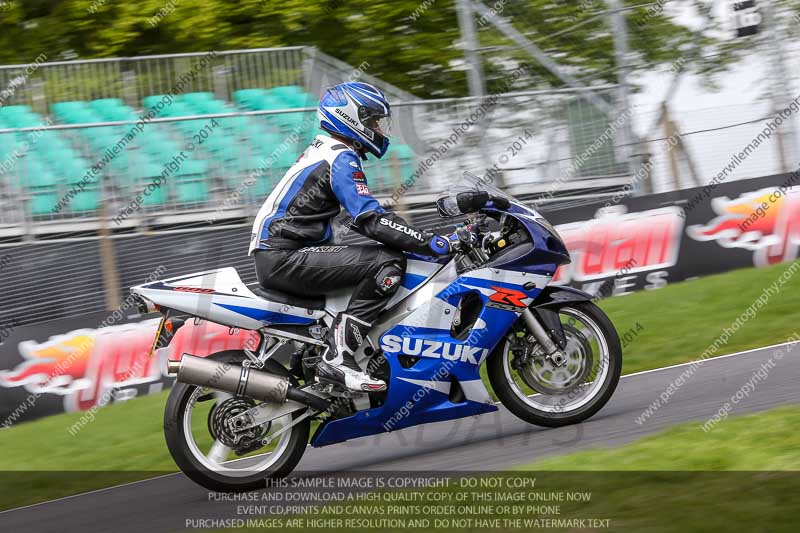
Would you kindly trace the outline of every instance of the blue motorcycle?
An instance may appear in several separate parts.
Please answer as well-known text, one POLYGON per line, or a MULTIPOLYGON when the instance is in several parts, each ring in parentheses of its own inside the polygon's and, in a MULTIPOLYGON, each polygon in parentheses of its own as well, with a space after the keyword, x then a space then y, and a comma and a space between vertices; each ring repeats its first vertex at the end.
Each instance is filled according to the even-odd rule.
POLYGON ((372 393, 341 390, 315 380, 315 367, 325 346, 322 339, 337 313, 346 308, 350 295, 347 289, 319 296, 291 295, 244 284, 233 267, 148 283, 131 289, 143 312, 161 311, 162 317, 153 349, 166 347, 186 320, 209 321, 252 333, 246 349, 223 351, 203 358, 188 354, 167 362, 167 372, 177 377, 164 413, 165 440, 176 463, 192 480, 214 491, 239 492, 263 488, 270 479, 288 475, 299 462, 308 444, 318 447, 422 424, 488 413, 499 409, 479 371, 484 364, 493 395, 514 415, 534 425, 555 427, 582 422, 597 413, 609 400, 618 384, 622 363, 621 346, 614 325, 585 292, 549 284, 559 266, 570 262, 569 252, 556 230, 535 210, 473 175, 468 174, 436 202, 442 218, 464 217, 462 251, 451 258, 432 258, 408 254, 408 268, 399 291, 394 295, 355 357, 361 366, 388 384, 387 391, 372 393))

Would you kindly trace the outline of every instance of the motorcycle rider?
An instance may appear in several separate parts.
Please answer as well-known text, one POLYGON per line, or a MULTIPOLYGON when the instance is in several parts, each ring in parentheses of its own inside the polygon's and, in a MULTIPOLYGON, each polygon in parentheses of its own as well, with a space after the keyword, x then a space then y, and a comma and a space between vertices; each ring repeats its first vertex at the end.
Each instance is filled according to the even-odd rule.
POLYGON ((337 315, 325 339, 328 348, 317 368, 317 378, 359 391, 382 391, 387 387, 384 381, 370 377, 356 362, 354 354, 365 339, 372 323, 399 287, 407 266, 403 250, 429 256, 450 255, 457 240, 456 236, 442 237, 414 227, 394 213, 383 208, 371 194, 361 163, 370 154, 380 159, 386 154, 389 144, 390 106, 383 92, 368 83, 348 82, 331 87, 323 94, 318 109, 321 129, 330 135, 318 135, 287 172, 264 203, 255 219, 250 247, 259 281, 263 287, 298 295, 318 295, 334 289, 355 286, 347 310, 337 315), (332 245, 332 220, 343 208, 351 216, 351 229, 384 245, 332 245))

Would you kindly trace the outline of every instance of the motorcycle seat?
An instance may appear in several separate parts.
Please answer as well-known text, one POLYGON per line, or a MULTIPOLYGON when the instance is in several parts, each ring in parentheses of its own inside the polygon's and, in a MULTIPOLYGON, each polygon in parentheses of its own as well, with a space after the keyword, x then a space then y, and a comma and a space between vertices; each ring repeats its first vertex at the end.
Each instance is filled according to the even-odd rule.
POLYGON ((272 289, 266 289, 257 284, 255 284, 248 287, 253 293, 259 297, 270 301, 294 306, 314 310, 324 310, 326 301, 325 296, 299 296, 272 289))

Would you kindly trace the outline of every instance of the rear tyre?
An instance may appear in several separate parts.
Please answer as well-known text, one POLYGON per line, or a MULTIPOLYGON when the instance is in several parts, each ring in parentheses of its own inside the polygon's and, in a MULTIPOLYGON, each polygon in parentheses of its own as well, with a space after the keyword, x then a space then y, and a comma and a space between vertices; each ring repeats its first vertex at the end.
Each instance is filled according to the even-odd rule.
POLYGON ((557 427, 574 424, 587 420, 601 409, 613 395, 619 380, 622 364, 622 351, 617 333, 610 320, 601 309, 591 302, 569 303, 558 310, 567 338, 567 362, 561 367, 547 366, 547 361, 538 345, 532 347, 533 355, 528 363, 515 370, 513 360, 512 349, 518 341, 512 332, 495 349, 487 360, 487 372, 491 386, 503 405, 516 416, 532 424, 547 427, 557 427), (561 375, 566 376, 560 380, 554 378, 561 375))
MULTIPOLYGON (((198 443, 197 430, 204 425, 198 422, 192 423, 192 413, 196 404, 208 397, 209 389, 177 382, 172 389, 166 405, 164 417, 164 432, 168 449, 179 468, 191 479, 204 487, 217 492, 245 492, 265 488, 269 479, 286 477, 293 470, 302 457, 308 442, 310 430, 310 418, 305 419, 279 437, 273 449, 262 455, 229 460, 224 447, 211 433, 211 415, 200 417, 206 418, 205 439, 214 440, 209 453, 205 456, 198 443)), ((225 351, 208 356, 215 361, 239 364, 247 358, 243 351, 225 351)), ((288 376, 289 372, 277 362, 268 360, 264 369, 277 375, 288 376)), ((211 410, 229 400, 235 401, 244 399, 221 393, 219 398, 214 396, 211 410)), ((281 418, 289 422, 302 415, 305 411, 299 411, 281 418)), ((294 386, 298 384, 290 377, 294 386)))

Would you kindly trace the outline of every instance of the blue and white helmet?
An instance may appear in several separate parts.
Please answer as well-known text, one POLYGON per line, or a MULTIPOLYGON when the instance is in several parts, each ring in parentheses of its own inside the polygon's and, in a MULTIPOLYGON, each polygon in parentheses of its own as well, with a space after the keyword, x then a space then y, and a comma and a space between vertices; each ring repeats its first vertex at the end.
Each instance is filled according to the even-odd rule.
POLYGON ((329 87, 321 99, 318 111, 321 128, 329 133, 341 136, 353 141, 357 148, 363 148, 379 158, 386 154, 389 144, 389 133, 391 113, 389 104, 383 92, 370 84, 359 82, 348 82, 329 87))

